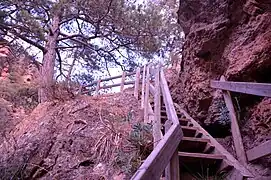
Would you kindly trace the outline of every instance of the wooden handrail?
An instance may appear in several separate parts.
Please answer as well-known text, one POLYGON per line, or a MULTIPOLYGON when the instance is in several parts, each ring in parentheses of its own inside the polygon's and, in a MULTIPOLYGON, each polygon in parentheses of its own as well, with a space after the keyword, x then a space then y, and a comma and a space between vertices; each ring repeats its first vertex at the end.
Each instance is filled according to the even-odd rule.
MULTIPOLYGON (((179 164, 177 150, 179 144, 183 136, 183 134, 176 112, 170 93, 163 71, 158 72, 158 77, 155 75, 155 79, 161 80, 159 82, 155 81, 156 88, 154 88, 155 101, 154 103, 155 109, 154 116, 153 121, 157 120, 160 121, 159 116, 157 119, 157 114, 159 111, 159 107, 158 109, 160 95, 157 91, 161 88, 164 101, 168 118, 171 122, 171 126, 167 130, 163 138, 157 143, 152 152, 147 158, 137 171, 132 178, 134 180, 155 179, 159 179, 166 167, 167 167, 166 174, 167 172, 171 180, 175 180, 179 179, 179 164)), ((153 122, 153 126, 154 130, 153 134, 158 134, 157 129, 157 122, 153 122)), ((145 98, 145 103, 149 97, 145 96, 141 96, 145 98)), ((143 86, 142 91, 147 83, 143 83, 142 86, 143 86)), ((144 109, 150 107, 145 105, 144 105, 144 109)), ((158 126, 160 126, 159 123, 158 121, 158 126)))
POLYGON ((210 83, 210 87, 219 89, 231 91, 236 92, 249 94, 254 95, 269 97, 271 97, 271 84, 266 83, 262 83, 244 82, 238 82, 224 81, 226 82, 221 81, 217 81, 211 80, 210 83))
POLYGON ((163 138, 157 145, 152 152, 147 158, 134 175, 131 179, 134 180, 146 180, 151 179, 158 180, 162 174, 167 165, 170 161, 173 154, 176 150, 180 142, 182 136, 182 132, 181 127, 179 124, 174 124, 165 135, 163 138))
MULTIPOLYGON (((107 78, 101 79, 101 82, 103 82, 115 79, 122 78, 122 75, 118 75, 118 76, 109 77, 107 78)), ((92 86, 96 84, 97 84, 98 80, 97 81, 93 81, 93 82, 87 85, 82 86, 84 87, 84 88, 92 86)), ((126 73, 126 77, 129 76, 136 74, 136 71, 132 72, 126 73)), ((144 71, 143 70, 142 68, 140 72, 144 71)))

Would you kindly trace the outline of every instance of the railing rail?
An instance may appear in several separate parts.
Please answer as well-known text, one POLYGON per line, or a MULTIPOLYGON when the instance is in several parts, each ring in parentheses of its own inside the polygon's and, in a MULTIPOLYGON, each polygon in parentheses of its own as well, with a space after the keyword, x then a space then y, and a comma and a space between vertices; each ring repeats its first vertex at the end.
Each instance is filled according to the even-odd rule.
POLYGON ((164 74, 163 70, 160 70, 160 66, 151 69, 156 69, 154 73, 155 79, 155 88, 150 82, 150 71, 151 67, 150 65, 146 67, 146 79, 144 79, 145 71, 143 71, 142 88, 142 102, 144 110, 144 121, 153 124, 154 149, 144 162, 139 168, 132 178, 133 180, 148 179, 160 179, 160 178, 164 170, 167 179, 174 180, 180 179, 179 172, 179 160, 177 150, 179 144, 183 136, 183 134, 170 93, 164 74), (166 109, 166 112, 168 119, 164 125, 166 129, 164 136, 162 135, 161 128, 162 127, 160 114, 161 108, 161 104, 160 100, 161 96, 162 95, 166 109), (154 96, 154 111, 150 104, 150 94, 154 96))
MULTIPOLYGON (((233 103, 231 98, 230 91, 254 95, 267 97, 271 97, 271 84, 265 83, 243 82, 238 82, 226 81, 224 76, 221 76, 220 81, 216 81, 212 80, 210 83, 210 87, 214 88, 221 89, 223 94, 224 99, 227 109, 228 109, 231 122, 231 130, 234 144, 237 158, 243 165, 247 165, 247 160, 250 161, 255 160, 252 157, 251 152, 256 153, 252 155, 258 156, 257 157, 257 158, 265 156, 271 154, 270 150, 263 153, 263 149, 261 149, 261 147, 269 148, 265 147, 265 143, 264 145, 258 147, 257 151, 250 150, 246 152, 243 145, 242 138, 238 123, 238 119, 237 119, 233 103)), ((270 148, 271 147, 271 143, 269 143, 270 148)))
POLYGON ((134 94, 135 98, 139 99, 140 90, 141 88, 141 107, 144 113, 144 122, 152 124, 153 129, 154 149, 137 171, 132 178, 133 180, 148 179, 160 179, 161 175, 165 172, 167 180, 180 180, 179 169, 178 146, 183 136, 183 134, 170 93, 168 85, 163 71, 159 63, 156 67, 150 64, 143 67, 144 68, 139 68, 134 72, 128 73, 124 73, 121 75, 103 79, 101 79, 85 86, 81 86, 81 89, 92 86, 96 84, 96 88, 89 90, 83 90, 81 94, 87 93, 90 91, 95 91, 95 95, 98 95, 99 90, 120 86, 120 91, 124 91, 124 85, 134 84, 134 94), (162 125, 161 121, 161 96, 166 108, 167 122, 162 125), (100 83, 111 80, 121 78, 121 83, 110 85, 106 85, 102 86, 100 83), (136 75, 134 81, 125 82, 126 76, 136 75), (154 99, 154 110, 152 107, 150 102, 154 99), (165 133, 162 135, 162 126, 166 127, 165 128, 165 133), (152 85, 154 76, 154 85, 152 85))
POLYGON ((271 84, 265 83, 244 82, 240 82, 224 81, 217 81, 213 80, 210 82, 210 86, 213 88, 215 88, 225 90, 242 93, 254 95, 269 97, 271 97, 271 84))

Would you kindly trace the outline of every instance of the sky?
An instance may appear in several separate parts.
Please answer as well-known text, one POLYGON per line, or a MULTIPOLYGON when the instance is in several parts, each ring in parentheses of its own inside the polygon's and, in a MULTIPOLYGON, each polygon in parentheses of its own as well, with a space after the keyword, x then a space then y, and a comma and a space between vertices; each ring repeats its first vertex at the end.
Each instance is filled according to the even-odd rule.
MULTIPOLYGON (((37 61, 42 62, 42 58, 43 56, 42 52, 38 49, 32 46, 28 49, 28 53, 36 58, 37 61)), ((111 76, 115 76, 121 74, 122 72, 121 68, 119 67, 115 67, 113 68, 109 68, 109 71, 111 76)), ((138 5, 140 4, 144 4, 150 1, 153 2, 159 2, 159 0, 130 0, 138 5)), ((78 62, 77 64, 73 70, 73 74, 80 72, 85 71, 79 64, 78 62)), ((65 59, 70 65, 72 63, 73 59, 68 57, 67 58, 68 54, 63 53, 60 55, 64 58, 61 59, 65 59)), ((106 73, 102 73, 97 71, 96 73, 96 77, 97 79, 102 78, 104 78, 110 74, 106 73)), ((20 45, 21 43, 23 47, 28 48, 29 46, 29 44, 25 42, 21 41, 19 41, 20 45)), ((141 64, 145 64, 148 62, 144 59, 139 57, 138 60, 141 64)), ((121 79, 122 78, 109 82, 109 84, 114 83, 120 83, 121 79)), ((161 57, 156 56, 155 58, 156 60, 161 61, 161 57)), ((102 44, 97 39, 95 43, 94 41, 93 43, 98 44, 102 44)), ((116 88, 112 90, 114 91, 118 88, 116 88)), ((56 67, 56 71, 59 73, 57 69, 56 67)), ((68 32, 65 33, 68 34, 68 32)))

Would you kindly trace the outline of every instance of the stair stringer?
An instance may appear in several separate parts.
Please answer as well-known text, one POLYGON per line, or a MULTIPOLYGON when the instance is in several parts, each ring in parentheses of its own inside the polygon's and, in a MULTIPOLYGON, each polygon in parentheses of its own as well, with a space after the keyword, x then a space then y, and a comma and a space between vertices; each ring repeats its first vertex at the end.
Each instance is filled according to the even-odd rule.
POLYGON ((185 111, 177 104, 175 102, 174 104, 178 111, 184 115, 193 125, 195 127, 197 127, 202 134, 202 138, 207 138, 209 139, 211 144, 215 147, 214 154, 220 154, 225 156, 227 158, 223 160, 224 162, 225 163, 221 165, 224 166, 220 169, 223 169, 227 167, 227 166, 231 166, 234 168, 233 171, 234 174, 239 174, 244 177, 254 177, 254 175, 244 166, 229 153, 223 146, 219 143, 206 131, 185 111))

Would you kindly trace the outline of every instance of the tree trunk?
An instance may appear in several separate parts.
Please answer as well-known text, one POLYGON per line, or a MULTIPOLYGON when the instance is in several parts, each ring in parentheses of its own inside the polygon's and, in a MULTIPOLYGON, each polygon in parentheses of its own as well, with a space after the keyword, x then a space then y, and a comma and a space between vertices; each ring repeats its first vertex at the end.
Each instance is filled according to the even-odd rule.
POLYGON ((52 20, 52 25, 51 30, 53 31, 49 33, 46 45, 46 51, 43 57, 43 65, 41 69, 41 85, 39 89, 39 100, 40 102, 44 102, 49 101, 53 99, 53 91, 54 91, 53 87, 55 82, 54 79, 54 71, 56 55, 57 40, 59 33, 59 29, 60 19, 61 15, 59 10, 58 12, 56 12, 52 20))

